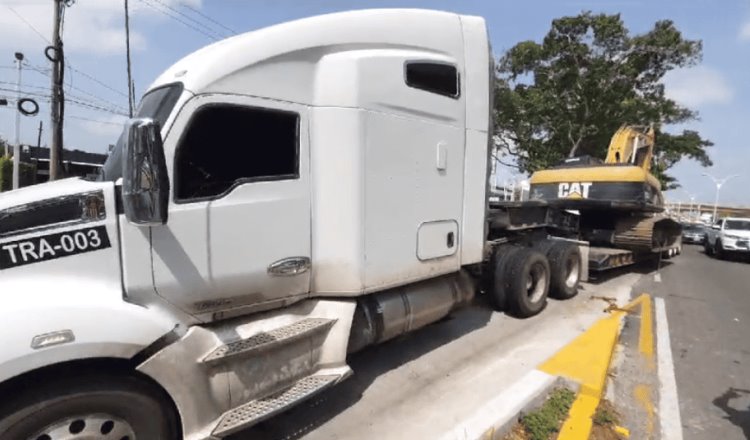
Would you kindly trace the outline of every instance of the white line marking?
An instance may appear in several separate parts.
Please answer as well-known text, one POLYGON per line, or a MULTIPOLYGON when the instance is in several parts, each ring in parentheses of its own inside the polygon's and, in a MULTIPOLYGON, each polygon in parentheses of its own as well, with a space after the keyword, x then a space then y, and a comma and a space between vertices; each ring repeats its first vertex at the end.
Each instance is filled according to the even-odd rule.
POLYGON ((654 281, 658 283, 660 283, 662 281, 661 278, 661 274, 657 272, 654 276, 654 281))
POLYGON ((655 304, 658 368, 660 386, 659 413, 661 429, 661 440, 683 440, 682 430, 678 396, 671 347, 665 303, 664 298, 654 298, 655 304))
POLYGON ((529 372, 499 395, 484 405, 469 418, 442 436, 440 440, 473 440, 481 438, 484 433, 493 428, 500 428, 507 422, 517 416, 519 412, 542 392, 556 381, 557 376, 553 376, 535 369, 529 372))

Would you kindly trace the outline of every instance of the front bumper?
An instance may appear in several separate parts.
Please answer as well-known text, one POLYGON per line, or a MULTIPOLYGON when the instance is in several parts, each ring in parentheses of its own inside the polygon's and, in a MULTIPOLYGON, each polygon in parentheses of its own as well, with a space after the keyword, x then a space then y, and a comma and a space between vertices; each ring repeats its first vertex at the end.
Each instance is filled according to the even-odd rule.
POLYGON ((702 244, 705 240, 705 236, 701 235, 683 235, 682 239, 683 243, 697 243, 702 244))
POLYGON ((722 238, 722 246, 725 251, 740 252, 750 252, 750 239, 745 238, 739 239, 722 238))

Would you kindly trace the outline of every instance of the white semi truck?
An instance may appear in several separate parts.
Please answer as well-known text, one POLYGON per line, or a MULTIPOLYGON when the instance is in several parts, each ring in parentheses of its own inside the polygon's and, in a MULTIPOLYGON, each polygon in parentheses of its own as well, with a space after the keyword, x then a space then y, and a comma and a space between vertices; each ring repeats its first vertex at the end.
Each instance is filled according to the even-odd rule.
POLYGON ((352 372, 347 365, 347 354, 433 323, 469 301, 480 284, 496 307, 523 317, 541 312, 549 294, 563 299, 575 295, 583 264, 577 244, 547 237, 575 229, 575 218, 539 203, 508 203, 489 208, 487 184, 491 138, 493 63, 485 23, 481 18, 424 10, 370 10, 327 15, 287 23, 230 38, 197 51, 173 65, 152 84, 107 161, 99 180, 65 179, 0 195, 0 291, 3 295, 0 368, 0 440, 109 439, 219 439, 245 429, 347 378, 352 372))

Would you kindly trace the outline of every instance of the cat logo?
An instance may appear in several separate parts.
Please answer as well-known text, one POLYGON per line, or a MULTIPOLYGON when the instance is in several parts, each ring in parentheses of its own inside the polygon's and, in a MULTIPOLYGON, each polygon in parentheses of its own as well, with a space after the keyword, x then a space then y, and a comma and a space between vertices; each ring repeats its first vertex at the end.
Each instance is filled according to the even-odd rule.
POLYGON ((568 183, 564 182, 559 184, 558 189, 558 198, 577 199, 583 199, 588 198, 589 194, 589 189, 593 182, 578 182, 568 183))

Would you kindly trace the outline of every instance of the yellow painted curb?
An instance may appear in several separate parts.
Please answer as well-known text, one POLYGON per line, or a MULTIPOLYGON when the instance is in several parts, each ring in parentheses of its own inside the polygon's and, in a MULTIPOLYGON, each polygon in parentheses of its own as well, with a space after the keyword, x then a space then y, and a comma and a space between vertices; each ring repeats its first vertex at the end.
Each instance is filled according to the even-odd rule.
POLYGON ((588 438, 592 427, 592 418, 603 394, 613 350, 618 340, 622 317, 640 304, 642 312, 641 332, 639 336, 639 345, 642 353, 648 354, 647 344, 651 343, 650 352, 653 356, 653 341, 651 319, 650 295, 644 294, 621 309, 615 309, 611 315, 601 319, 586 331, 538 367, 540 370, 549 374, 565 377, 579 383, 581 387, 569 413, 569 417, 562 426, 558 440, 580 440, 588 438), (649 322, 644 326, 644 320, 649 322))

